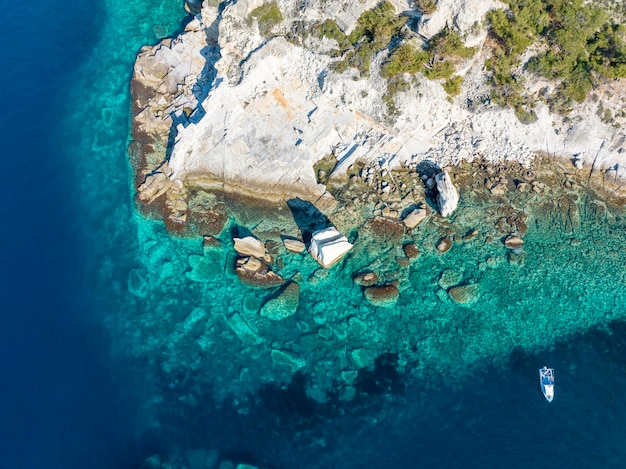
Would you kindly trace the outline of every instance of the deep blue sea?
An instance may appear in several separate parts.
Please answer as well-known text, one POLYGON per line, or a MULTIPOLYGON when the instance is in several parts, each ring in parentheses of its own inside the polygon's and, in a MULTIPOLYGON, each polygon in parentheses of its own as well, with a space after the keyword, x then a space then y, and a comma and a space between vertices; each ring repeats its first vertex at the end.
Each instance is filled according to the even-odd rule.
MULTIPOLYGON (((605 301, 607 292, 616 291, 613 306, 597 303, 619 319, 600 325, 591 320, 588 327, 539 343, 534 349, 509 347, 504 357, 483 362, 465 377, 448 384, 445 375, 427 383, 415 378, 407 382, 383 365, 372 378, 369 393, 349 403, 318 404, 306 399, 297 380, 287 387, 264 386, 243 413, 237 407, 200 397, 191 407, 176 390, 153 377, 158 356, 141 360, 128 343, 129 331, 115 332, 122 322, 148 313, 140 295, 128 293, 129 273, 143 269, 141 218, 134 212, 126 153, 129 116, 128 85, 135 55, 141 46, 177 32, 186 16, 178 0, 97 0, 85 2, 33 0, 26 3, 0 0, 0 64, 2 161, 0 245, 1 284, 0 305, 0 469, 138 468, 152 455, 184 462, 167 467, 212 467, 208 462, 193 466, 188 451, 202 449, 220 459, 255 464, 263 468, 436 468, 471 467, 558 468, 626 468, 626 329, 623 298, 624 255, 612 256, 609 270, 602 267, 608 260, 598 255, 596 261, 604 283, 596 294, 605 301), (556 368, 557 394, 551 405, 539 393, 537 369, 546 363, 556 368)), ((588 312, 594 290, 580 294, 588 312)), ((622 223, 614 233, 616 245, 625 239, 622 223)), ((141 335, 136 342, 147 343, 154 337, 141 335)), ((587 252, 601 253, 601 245, 587 252)))

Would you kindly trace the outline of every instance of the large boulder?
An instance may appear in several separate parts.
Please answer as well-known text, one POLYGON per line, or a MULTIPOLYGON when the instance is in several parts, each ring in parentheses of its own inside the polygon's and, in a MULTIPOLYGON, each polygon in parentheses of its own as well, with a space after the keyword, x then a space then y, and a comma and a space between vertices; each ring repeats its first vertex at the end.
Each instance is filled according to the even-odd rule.
POLYGON ((323 267, 328 268, 341 259, 353 246, 335 227, 330 227, 325 229, 317 231, 313 233, 309 248, 309 252, 314 259, 318 261, 323 267))
POLYGON ((446 217, 452 213, 457 207, 459 199, 458 193, 448 173, 444 170, 435 176, 435 180, 438 192, 437 201, 440 212, 443 217, 446 217))
POLYGON ((267 264, 254 257, 245 257, 237 260, 236 268, 235 270, 237 275, 243 283, 253 286, 264 288, 271 288, 285 283, 285 279, 271 270, 267 265, 267 264))
POLYGON ((264 244, 259 240, 251 236, 249 236, 242 238, 234 238, 234 248, 240 256, 252 256, 258 259, 263 259, 266 255, 266 249, 264 244))
POLYGON ((298 284, 294 282, 290 282, 275 298, 271 299, 264 304, 260 312, 260 315, 269 319, 277 321, 292 316, 297 310, 299 303, 299 295, 300 289, 298 284))

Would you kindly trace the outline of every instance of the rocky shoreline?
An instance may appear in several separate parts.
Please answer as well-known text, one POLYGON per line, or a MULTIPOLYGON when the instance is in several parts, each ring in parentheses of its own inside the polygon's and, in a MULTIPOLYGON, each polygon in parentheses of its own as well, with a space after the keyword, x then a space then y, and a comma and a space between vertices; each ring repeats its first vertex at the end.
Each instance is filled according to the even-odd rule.
MULTIPOLYGON (((427 80, 419 83, 419 94, 399 93, 396 99, 398 113, 391 122, 383 111, 384 82, 375 71, 367 78, 332 72, 331 60, 321 52, 329 47, 328 38, 316 39, 306 35, 299 42, 284 31, 294 17, 318 19, 328 14, 327 7, 312 5, 304 12, 295 13, 289 1, 277 3, 285 17, 269 39, 263 38, 256 24, 250 22, 253 3, 242 1, 219 10, 208 1, 177 38, 165 40, 153 47, 144 47, 137 58, 132 83, 132 141, 129 148, 139 208, 144 214, 163 219, 170 232, 196 236, 206 234, 197 228, 208 215, 215 234, 227 211, 223 205, 207 209, 203 193, 258 199, 260 204, 278 206, 297 196, 325 210, 336 203, 328 187, 355 176, 355 168, 367 166, 385 171, 425 167, 452 167, 466 161, 481 160, 504 167, 514 161, 533 167, 539 154, 570 160, 579 168, 605 175, 602 184, 612 179, 611 188, 622 192, 624 133, 617 124, 607 125, 590 109, 591 103, 583 103, 565 119, 537 107, 538 123, 523 126, 509 110, 478 102, 489 93, 483 65, 486 56, 479 52, 466 66, 463 93, 453 100, 446 98, 439 84, 427 80)), ((436 23, 446 24, 442 15, 459 15, 459 4, 443 1, 434 15, 419 18, 417 33, 433 36, 436 23)), ((373 5, 351 6, 347 2, 336 6, 348 32, 360 14, 373 5)), ((606 94, 615 93, 612 103, 626 98, 622 82, 609 83, 606 94)), ((466 40, 487 49, 485 32, 473 31, 466 40)), ((372 174, 361 179, 381 195, 388 189, 380 186, 372 174)), ((397 11, 410 16, 411 10, 397 1, 397 11)), ((498 197, 504 185, 495 183, 490 192, 498 197)), ((470 15, 459 27, 462 33, 469 28, 470 15)), ((471 14, 480 15, 491 5, 486 3, 471 14)))

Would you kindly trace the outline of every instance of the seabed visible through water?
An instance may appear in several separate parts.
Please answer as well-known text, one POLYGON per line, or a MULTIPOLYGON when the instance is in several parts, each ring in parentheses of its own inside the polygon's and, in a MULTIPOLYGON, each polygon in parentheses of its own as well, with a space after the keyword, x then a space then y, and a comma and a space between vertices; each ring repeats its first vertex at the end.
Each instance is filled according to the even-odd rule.
MULTIPOLYGON (((91 272, 96 301, 106 312, 105 324, 112 339, 113 353, 137 362, 145 408, 145 427, 160 434, 161 441, 175 441, 166 452, 184 454, 184 439, 189 447, 210 446, 206 440, 218 441, 216 422, 207 423, 212 412, 236 426, 255 417, 290 419, 291 435, 280 435, 309 456, 322 448, 341 455, 342 440, 329 441, 327 436, 353 432, 343 443, 353 444, 360 431, 365 442, 375 428, 391 428, 408 415, 429 416, 429 393, 448 394, 473 386, 471 379, 487 376, 499 367, 525 363, 535 353, 547 353, 559 343, 626 317, 623 246, 626 240, 624 208, 604 200, 582 183, 572 188, 545 186, 543 193, 510 191, 504 199, 488 195, 479 176, 473 182, 462 177, 482 168, 461 168, 461 204, 447 222, 433 213, 411 234, 403 233, 384 242, 372 230, 349 226, 350 220, 333 220, 356 245, 344 261, 325 271, 307 254, 288 253, 279 241, 285 229, 297 230, 287 210, 275 221, 254 219, 254 214, 232 215, 220 236, 221 248, 203 249, 202 238, 186 239, 171 237, 160 222, 147 220, 134 211, 126 152, 129 106, 128 85, 134 56, 141 46, 175 32, 185 15, 178 1, 153 2, 108 0, 103 38, 80 73, 71 113, 62 124, 67 129, 80 128, 84 139, 75 154, 85 211, 93 218, 84 238, 100 232, 85 270, 91 272), (244 286, 234 273, 233 235, 249 231, 272 244, 276 271, 301 285, 297 314, 279 322, 259 317, 259 308, 277 292, 244 286), (376 271, 382 283, 398 283, 400 300, 391 308, 373 306, 365 300, 361 287, 353 282, 354 274, 368 270, 376 271), (514 253, 501 243, 506 232, 518 230, 514 218, 523 211, 527 228, 522 249, 514 253), (477 297, 471 304, 459 305, 446 292, 454 285, 476 285, 477 297), (421 251, 418 259, 399 263, 406 242, 415 242, 421 251), (456 240, 447 253, 439 253, 434 246, 443 235, 456 240), (476 228, 480 235, 464 242, 463 235, 476 228)), ((253 445, 268 449, 260 463, 284 467, 289 458, 277 454, 266 436, 253 445)), ((441 395, 440 405, 463 406, 441 395)), ((233 459, 260 459, 239 454, 233 459)))

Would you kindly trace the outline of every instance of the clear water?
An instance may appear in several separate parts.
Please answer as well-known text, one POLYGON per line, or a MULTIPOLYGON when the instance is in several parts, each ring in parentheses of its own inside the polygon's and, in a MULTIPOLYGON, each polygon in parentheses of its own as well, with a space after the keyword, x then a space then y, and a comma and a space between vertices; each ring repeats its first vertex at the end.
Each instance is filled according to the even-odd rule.
MULTIPOLYGON (((526 238, 524 266, 508 265, 502 245, 477 242, 457 245, 443 256, 434 252, 435 231, 425 224, 418 240, 423 255, 406 271, 383 263, 376 271, 401 280, 402 295, 395 309, 372 308, 351 280, 351 274, 377 260, 381 250, 372 238, 362 235, 345 263, 321 276, 311 258, 279 252, 285 263, 281 273, 301 280, 301 300, 296 318, 270 326, 258 319, 258 308, 272 293, 242 286, 228 267, 233 259, 229 228, 223 233, 224 249, 204 253, 199 239, 170 238, 161 225, 136 215, 126 155, 129 109, 128 82, 137 50, 179 29, 185 15, 178 0, 157 2, 109 0, 82 5, 36 1, 26 6, 3 2, 1 25, 14 47, 3 49, 5 111, 1 121, 5 143, 4 221, 1 225, 3 280, 1 341, 0 467, 138 467, 145 458, 157 453, 183 468, 190 449, 217 450, 222 459, 255 463, 265 467, 544 467, 623 467, 626 451, 622 436, 626 427, 624 355, 624 213, 616 212, 601 223, 583 210, 575 245, 547 219, 534 218, 526 238), (354 401, 344 403, 331 394, 345 390, 338 373, 352 367, 351 353, 356 347, 372 358, 390 352, 389 361, 408 374, 399 374, 383 360, 361 376, 354 401), (442 270, 458 268, 462 280, 480 283, 480 301, 466 308, 445 299, 437 285, 442 270), (544 364, 556 367, 557 397, 549 406, 539 394, 537 368, 544 364), (304 359, 304 374, 293 377, 289 368, 271 361, 272 346, 304 359), (248 346, 233 332, 233 314, 250 324, 265 342, 248 346), (312 333, 313 346, 301 346, 305 328, 331 330, 332 341, 312 333), (368 329, 357 336, 350 327, 351 317, 364 321, 368 329), (321 404, 306 396, 321 397, 331 388, 330 400, 321 404)), ((453 220, 460 232, 485 222, 486 207, 466 198, 453 220)), ((261 224, 254 233, 269 236, 261 224)))

